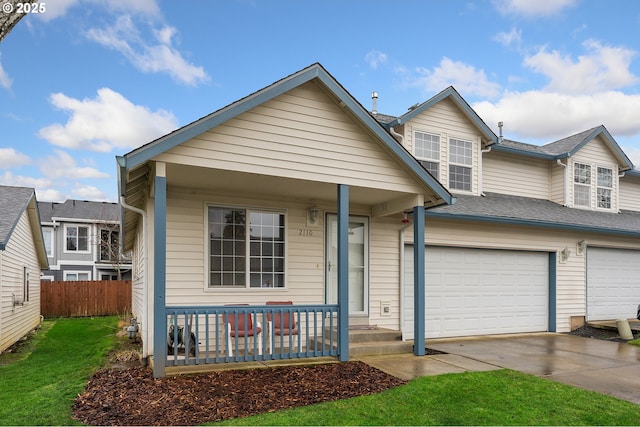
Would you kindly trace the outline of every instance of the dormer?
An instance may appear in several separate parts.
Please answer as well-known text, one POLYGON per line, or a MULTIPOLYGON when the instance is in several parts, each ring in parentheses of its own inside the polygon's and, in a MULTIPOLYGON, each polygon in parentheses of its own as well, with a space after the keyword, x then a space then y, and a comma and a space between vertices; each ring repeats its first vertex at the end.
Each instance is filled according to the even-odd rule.
POLYGON ((452 193, 478 195, 482 192, 481 185, 482 151, 496 142, 498 138, 453 87, 449 87, 424 103, 413 106, 407 113, 383 124, 419 161, 422 165, 452 193))

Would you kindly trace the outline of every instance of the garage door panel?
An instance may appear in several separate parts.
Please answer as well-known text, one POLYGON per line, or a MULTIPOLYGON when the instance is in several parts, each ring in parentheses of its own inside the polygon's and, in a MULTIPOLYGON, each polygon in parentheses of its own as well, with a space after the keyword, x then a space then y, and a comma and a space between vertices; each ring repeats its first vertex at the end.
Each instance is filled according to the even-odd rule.
POLYGON ((619 249, 589 247, 587 253, 587 321, 606 320, 615 320, 621 318, 635 318, 637 307, 640 302, 640 251, 619 249))
MULTIPOLYGON (((548 254, 544 253, 457 248, 427 247, 425 257, 426 305, 426 338, 432 338, 522 332, 548 331, 548 254)), ((405 251, 405 285, 403 330, 405 338, 413 339, 413 246, 408 246, 405 251)))

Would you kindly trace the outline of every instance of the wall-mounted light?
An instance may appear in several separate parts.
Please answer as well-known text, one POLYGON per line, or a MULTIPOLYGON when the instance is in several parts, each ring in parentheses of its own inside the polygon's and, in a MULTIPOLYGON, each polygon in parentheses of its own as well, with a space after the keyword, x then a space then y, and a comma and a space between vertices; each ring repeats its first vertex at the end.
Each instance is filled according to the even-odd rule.
POLYGON ((560 251, 560 262, 563 263, 567 261, 570 255, 570 251, 568 247, 566 247, 560 251))
POLYGON ((307 226, 313 226, 318 225, 319 219, 319 210, 316 205, 312 207, 307 210, 307 226))
POLYGON ((587 244, 585 240, 580 240, 582 241, 577 242, 576 249, 576 254, 580 256, 584 255, 586 252, 586 248, 587 244))

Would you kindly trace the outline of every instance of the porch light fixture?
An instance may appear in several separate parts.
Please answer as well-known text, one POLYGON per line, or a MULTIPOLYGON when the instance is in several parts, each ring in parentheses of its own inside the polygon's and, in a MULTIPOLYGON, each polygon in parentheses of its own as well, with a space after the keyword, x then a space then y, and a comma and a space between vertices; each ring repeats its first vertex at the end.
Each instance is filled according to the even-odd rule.
POLYGON ((318 224, 319 214, 319 210, 316 205, 312 207, 307 210, 307 226, 313 226, 318 224))
POLYGON ((584 255, 586 251, 586 248, 587 244, 585 240, 580 240, 582 241, 577 242, 576 249, 576 254, 580 256, 584 255))
POLYGON ((570 251, 568 247, 566 247, 560 251, 560 262, 563 263, 567 261, 570 255, 570 251))

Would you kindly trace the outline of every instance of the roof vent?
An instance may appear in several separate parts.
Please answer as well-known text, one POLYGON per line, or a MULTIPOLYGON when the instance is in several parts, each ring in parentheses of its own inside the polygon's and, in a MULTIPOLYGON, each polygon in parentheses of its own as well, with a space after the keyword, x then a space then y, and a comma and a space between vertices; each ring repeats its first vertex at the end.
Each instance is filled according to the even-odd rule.
POLYGON ((417 103, 416 103, 408 108, 408 111, 412 111, 416 109, 420 104, 418 101, 417 103))
POLYGON ((378 114, 377 109, 377 107, 378 93, 374 91, 371 96, 372 98, 372 111, 371 113, 375 115, 378 114))
POLYGON ((498 143, 502 143, 503 141, 503 135, 502 131, 503 127, 503 122, 501 121, 498 122, 499 134, 499 138, 498 143))

